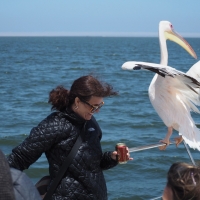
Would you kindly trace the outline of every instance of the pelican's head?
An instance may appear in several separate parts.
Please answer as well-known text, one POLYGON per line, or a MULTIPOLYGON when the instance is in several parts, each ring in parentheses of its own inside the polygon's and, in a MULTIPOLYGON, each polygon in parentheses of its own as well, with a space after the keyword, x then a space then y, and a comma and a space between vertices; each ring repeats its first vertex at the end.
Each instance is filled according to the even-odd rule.
POLYGON ((183 39, 183 37, 179 35, 179 34, 174 31, 173 26, 169 21, 160 21, 159 26, 159 35, 161 38, 161 34, 165 33, 164 34, 166 41, 167 39, 172 41, 178 44, 186 50, 190 55, 196 59, 197 59, 197 55, 196 54, 192 48, 188 43, 187 41, 183 39))

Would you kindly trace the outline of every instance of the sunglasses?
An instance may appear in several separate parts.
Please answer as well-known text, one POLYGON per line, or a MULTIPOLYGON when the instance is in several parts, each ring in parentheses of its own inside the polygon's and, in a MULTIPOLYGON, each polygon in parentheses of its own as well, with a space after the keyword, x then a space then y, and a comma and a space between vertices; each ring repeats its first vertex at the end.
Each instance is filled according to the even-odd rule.
POLYGON ((86 101, 80 99, 81 101, 91 107, 91 108, 90 112, 93 113, 101 108, 104 104, 104 102, 102 102, 97 106, 92 105, 86 101))

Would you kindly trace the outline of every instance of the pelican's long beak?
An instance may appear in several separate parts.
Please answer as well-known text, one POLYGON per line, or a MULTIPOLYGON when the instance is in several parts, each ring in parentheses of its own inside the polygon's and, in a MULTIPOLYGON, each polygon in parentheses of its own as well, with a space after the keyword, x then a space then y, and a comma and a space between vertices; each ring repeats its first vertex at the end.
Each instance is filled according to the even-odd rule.
POLYGON ((178 44, 186 50, 190 55, 196 59, 197 59, 197 56, 193 49, 186 40, 173 30, 174 31, 165 31, 165 35, 166 39, 168 39, 178 44))

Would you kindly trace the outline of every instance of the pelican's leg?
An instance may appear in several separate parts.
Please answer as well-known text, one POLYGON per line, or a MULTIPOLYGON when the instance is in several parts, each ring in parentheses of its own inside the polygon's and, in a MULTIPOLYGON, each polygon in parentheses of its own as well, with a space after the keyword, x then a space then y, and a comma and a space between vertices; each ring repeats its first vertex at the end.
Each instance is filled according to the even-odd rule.
POLYGON ((168 127, 168 131, 165 138, 159 142, 165 143, 167 145, 159 147, 160 150, 165 150, 168 145, 170 144, 170 140, 169 140, 171 136, 173 131, 173 127, 168 127))
POLYGON ((182 136, 178 136, 180 137, 174 138, 176 145, 177 148, 178 146, 183 140, 182 136))

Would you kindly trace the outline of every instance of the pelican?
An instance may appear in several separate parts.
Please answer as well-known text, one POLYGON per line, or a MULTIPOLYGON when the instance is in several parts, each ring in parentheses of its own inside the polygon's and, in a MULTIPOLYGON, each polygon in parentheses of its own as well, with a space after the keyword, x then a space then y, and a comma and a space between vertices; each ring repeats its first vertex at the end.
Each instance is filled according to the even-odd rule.
MULTIPOLYGON (((166 40, 168 39, 178 44, 184 48, 192 57, 197 58, 196 54, 192 48, 180 35, 175 32, 171 23, 167 21, 161 21, 159 24, 159 37, 161 56, 160 64, 141 62, 132 61, 126 62, 122 65, 122 69, 127 70, 135 70, 144 69, 149 70, 156 73, 151 82, 148 91, 150 100, 154 108, 168 129, 167 133, 165 137, 161 142, 165 143, 169 145, 171 136, 173 132, 173 128, 179 132, 180 138, 176 140, 177 145, 184 139, 187 144, 192 148, 200 150, 200 131, 196 126, 190 112, 193 111, 200 114, 200 112, 196 106, 200 106, 199 96, 199 92, 200 84, 199 80, 200 70, 200 62, 198 62, 190 68, 190 70, 186 73, 180 71, 167 65, 168 63, 168 54, 166 40)), ((166 148, 161 148, 159 149, 163 150, 166 148)))

